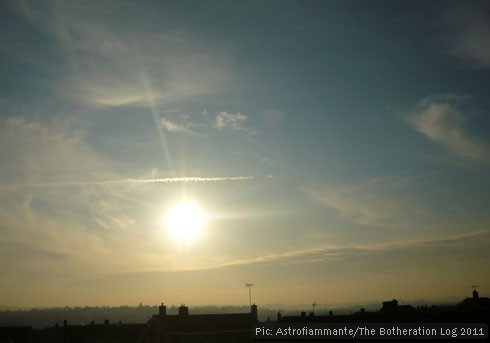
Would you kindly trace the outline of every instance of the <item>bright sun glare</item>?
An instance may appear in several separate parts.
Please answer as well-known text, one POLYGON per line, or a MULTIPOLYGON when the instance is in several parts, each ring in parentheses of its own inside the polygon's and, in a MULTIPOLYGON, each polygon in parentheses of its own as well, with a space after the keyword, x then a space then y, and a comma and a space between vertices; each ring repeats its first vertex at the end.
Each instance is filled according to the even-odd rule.
POLYGON ((166 220, 167 226, 172 236, 181 241, 190 241, 196 238, 202 230, 205 222, 205 216, 200 207, 193 203, 189 202, 183 202, 172 207, 167 214, 166 220))

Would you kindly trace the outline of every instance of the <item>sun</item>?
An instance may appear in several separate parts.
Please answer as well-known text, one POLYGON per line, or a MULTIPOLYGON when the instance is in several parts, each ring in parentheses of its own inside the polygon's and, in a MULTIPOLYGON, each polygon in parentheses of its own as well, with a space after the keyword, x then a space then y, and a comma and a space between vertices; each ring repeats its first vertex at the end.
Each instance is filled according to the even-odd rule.
POLYGON ((167 228, 172 236, 179 241, 188 242, 186 241, 191 241, 197 238, 203 229, 205 221, 205 215, 203 211, 199 206, 192 202, 182 202, 170 208, 167 214, 166 219, 167 228))

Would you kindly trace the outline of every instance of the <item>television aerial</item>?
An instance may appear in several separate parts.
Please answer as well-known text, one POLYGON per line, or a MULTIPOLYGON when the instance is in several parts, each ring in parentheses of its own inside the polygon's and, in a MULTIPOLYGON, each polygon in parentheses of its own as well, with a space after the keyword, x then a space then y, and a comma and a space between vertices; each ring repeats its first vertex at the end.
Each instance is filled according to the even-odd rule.
POLYGON ((248 287, 249 289, 249 300, 250 306, 252 305, 251 296, 251 289, 253 285, 254 287, 254 284, 252 283, 247 283, 246 282, 245 287, 248 287))

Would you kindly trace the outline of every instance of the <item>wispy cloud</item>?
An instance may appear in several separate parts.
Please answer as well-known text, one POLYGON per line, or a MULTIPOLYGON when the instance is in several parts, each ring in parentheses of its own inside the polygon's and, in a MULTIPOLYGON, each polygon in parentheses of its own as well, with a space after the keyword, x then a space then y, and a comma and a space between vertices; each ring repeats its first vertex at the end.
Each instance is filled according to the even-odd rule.
POLYGON ((88 176, 95 178, 109 175, 107 163, 89 146, 84 141, 87 132, 82 128, 75 128, 75 123, 69 119, 62 120, 56 117, 46 122, 28 120, 21 117, 11 117, 0 122, 0 158, 2 162, 0 166, 0 182, 4 184, 16 183, 22 180, 37 181, 42 179, 47 182, 65 180, 69 178, 74 179, 82 179, 88 176))
POLYGON ((228 130, 247 135, 254 135, 258 134, 258 130, 251 125, 249 116, 238 112, 237 113, 225 111, 210 113, 206 110, 197 115, 185 112, 177 108, 162 109, 156 108, 159 116, 159 126, 164 130, 174 133, 181 133, 196 136, 205 137, 211 131, 216 132, 216 130, 223 132, 228 130))
POLYGON ((485 248, 490 245, 490 231, 486 230, 481 230, 460 234, 435 236, 416 239, 406 239, 395 241, 372 243, 353 243, 334 245, 323 245, 300 249, 290 250, 261 255, 249 258, 227 260, 226 262, 217 260, 213 262, 198 264, 195 263, 187 266, 180 266, 180 268, 144 270, 142 272, 207 270, 213 269, 251 265, 282 264, 298 264, 321 263, 357 257, 366 258, 378 254, 388 254, 403 251, 407 251, 419 253, 423 251, 445 251, 447 254, 450 250, 485 248))
POLYGON ((216 114, 214 118, 214 127, 220 130, 224 129, 229 128, 236 131, 242 131, 246 132, 250 134, 254 134, 257 132, 246 124, 250 120, 246 115, 239 113, 231 113, 223 111, 216 114))
POLYGON ((251 123, 250 117, 242 113, 238 112, 221 111, 219 112, 211 113, 204 109, 198 116, 182 112, 178 109, 168 109, 160 112, 165 115, 162 119, 162 124, 166 131, 187 133, 195 135, 202 135, 202 132, 211 130, 224 132, 228 130, 247 135, 255 135, 259 132, 251 123))
POLYGON ((465 119, 463 112, 459 109, 458 104, 468 97, 453 95, 447 95, 443 96, 432 96, 424 98, 418 103, 413 111, 408 118, 408 122, 418 131, 433 141, 443 146, 458 156, 476 161, 485 162, 490 162, 490 151, 488 146, 474 138, 464 131, 463 127, 463 123, 465 119))
POLYGON ((215 116, 215 127, 219 129, 223 129, 229 127, 233 129, 238 131, 243 130, 243 126, 248 119, 248 117, 240 113, 229 113, 224 111, 219 113, 215 116))
POLYGON ((459 3, 459 6, 452 6, 447 9, 444 14, 444 26, 445 35, 444 39, 448 47, 448 52, 468 63, 475 68, 483 69, 490 68, 490 4, 486 1, 472 1, 470 2, 459 3))
POLYGON ((83 2, 73 2, 69 4, 61 1, 46 1, 42 6, 29 2, 14 2, 13 7, 22 15, 48 40, 56 46, 60 63, 65 69, 58 74, 64 76, 56 82, 64 96, 71 97, 85 103, 100 106, 139 106, 154 102, 175 100, 222 91, 228 82, 231 67, 230 58, 224 47, 210 46, 204 43, 202 38, 190 33, 186 29, 179 30, 177 26, 167 27, 166 23, 172 19, 152 16, 153 6, 138 6, 134 4, 111 1, 89 5, 83 2), (155 33, 153 20, 157 20, 161 30, 155 33), (140 17, 147 17, 146 21, 141 21, 140 17))
POLYGON ((161 124, 163 128, 169 132, 179 133, 183 133, 192 135, 196 136, 200 134, 190 129, 189 128, 189 123, 186 125, 173 121, 162 116, 161 120, 161 124))
POLYGON ((313 184, 304 186, 302 190, 314 200, 336 211, 343 217, 356 223, 369 226, 387 228, 394 228, 407 225, 403 218, 413 217, 421 221, 424 217, 422 211, 415 204, 413 193, 407 192, 408 186, 412 186, 416 180, 426 177, 428 175, 422 176, 410 175, 406 173, 396 175, 373 178, 340 185, 328 183, 313 184))
POLYGON ((250 259, 237 260, 229 263, 225 263, 219 267, 241 265, 278 262, 285 263, 304 263, 324 261, 332 258, 347 257, 357 255, 362 255, 394 251, 406 249, 439 248, 463 248, 470 249, 477 246, 488 246, 490 243, 490 231, 485 230, 484 230, 448 236, 430 237, 412 240, 405 240, 376 243, 354 243, 342 245, 330 245, 298 250, 294 250, 255 257, 250 259))
POLYGON ((13 212, 27 197, 31 199, 27 204, 28 213, 41 211, 47 222, 69 220, 82 227, 90 222, 91 214, 125 221, 128 217, 126 212, 113 209, 121 205, 121 197, 126 196, 119 191, 108 187, 99 191, 81 187, 75 192, 63 189, 63 185, 80 186, 84 182, 74 182, 73 180, 89 180, 95 184, 101 180, 122 180, 121 176, 113 170, 112 161, 106 159, 85 142, 87 133, 83 129, 75 128, 71 121, 58 118, 44 122, 12 117, 0 123, 0 178, 0 199, 5 208, 11 207, 13 212), (114 202, 109 206, 108 198, 114 202))

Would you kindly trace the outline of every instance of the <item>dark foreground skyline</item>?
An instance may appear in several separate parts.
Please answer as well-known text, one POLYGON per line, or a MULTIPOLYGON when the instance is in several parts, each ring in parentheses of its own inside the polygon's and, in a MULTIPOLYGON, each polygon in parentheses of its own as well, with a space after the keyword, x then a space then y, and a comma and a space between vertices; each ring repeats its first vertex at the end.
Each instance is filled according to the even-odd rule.
MULTIPOLYGON (((181 309, 185 307, 187 311, 195 315, 210 314, 245 313, 250 312, 250 306, 246 305, 224 306, 195 306, 167 304, 155 305, 145 305, 141 303, 137 306, 120 306, 116 307, 102 306, 66 307, 37 309, 4 309, 0 311, 0 326, 31 326, 37 329, 53 326, 59 326, 68 324, 73 325, 132 323, 145 323, 155 314, 161 312, 161 306, 165 306, 165 313, 172 316, 181 313, 181 309)), ((490 305, 488 297, 481 297, 477 291, 473 290, 471 297, 441 301, 420 300, 416 301, 391 300, 385 301, 367 302, 342 306, 328 306, 316 302, 306 305, 287 306, 279 305, 261 305, 256 318, 262 322, 289 318, 293 321, 299 317, 303 318, 314 316, 321 318, 334 315, 338 318, 350 317, 357 314, 387 313, 412 313, 416 310, 421 312, 435 310, 441 312, 449 310, 462 309, 468 312, 474 311, 478 314, 480 310, 487 311, 490 305)))
POLYGON ((488 335, 488 325, 490 318, 490 297, 481 297, 475 289, 471 296, 456 304, 443 306, 422 306, 400 305, 396 299, 382 302, 381 307, 373 312, 364 308, 349 314, 340 314, 330 311, 325 314, 314 312, 314 306, 309 313, 304 311, 299 314, 287 314, 280 310, 272 320, 270 316, 264 319, 265 314, 259 315, 260 308, 254 304, 245 312, 201 313, 184 305, 168 308, 162 303, 144 323, 124 323, 120 321, 114 324, 107 318, 101 325, 92 320, 89 324, 72 324, 66 319, 61 323, 35 330, 27 326, 0 326, 0 340, 18 343, 43 342, 71 342, 82 343, 97 340, 107 342, 125 342, 129 343, 162 342, 168 343, 175 342, 252 342, 257 332, 271 332, 279 329, 280 334, 275 338, 282 338, 283 332, 290 332, 291 327, 306 331, 323 323, 340 328, 340 332, 347 332, 345 325, 349 323, 366 327, 376 327, 375 323, 383 323, 382 326, 394 332, 397 324, 404 323, 415 328, 414 335, 417 336, 424 332, 446 336, 457 337, 473 333, 477 339, 488 335), (477 323, 487 323, 469 331, 468 327, 477 323), (452 328, 441 331, 438 323, 452 328), (460 328, 451 327, 449 323, 459 323, 460 328), (436 329, 428 329, 426 327, 439 327, 436 329))

